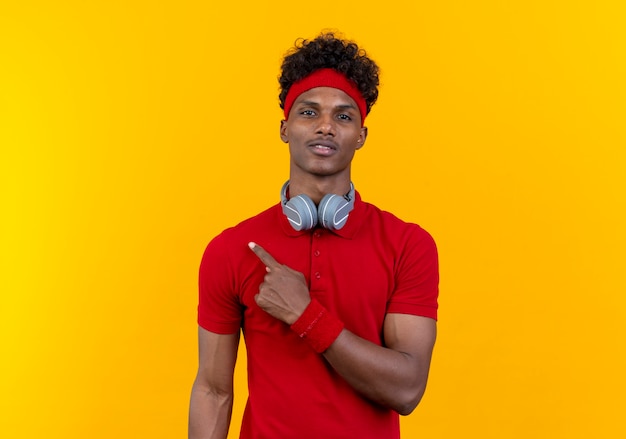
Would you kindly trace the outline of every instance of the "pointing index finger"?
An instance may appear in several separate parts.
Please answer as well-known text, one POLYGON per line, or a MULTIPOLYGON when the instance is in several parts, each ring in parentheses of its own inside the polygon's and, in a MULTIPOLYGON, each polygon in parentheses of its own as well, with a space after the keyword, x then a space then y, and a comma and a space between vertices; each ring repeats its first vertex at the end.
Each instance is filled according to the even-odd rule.
POLYGON ((280 265, 267 251, 257 244, 253 242, 248 243, 249 247, 266 266, 268 268, 276 267, 280 265))

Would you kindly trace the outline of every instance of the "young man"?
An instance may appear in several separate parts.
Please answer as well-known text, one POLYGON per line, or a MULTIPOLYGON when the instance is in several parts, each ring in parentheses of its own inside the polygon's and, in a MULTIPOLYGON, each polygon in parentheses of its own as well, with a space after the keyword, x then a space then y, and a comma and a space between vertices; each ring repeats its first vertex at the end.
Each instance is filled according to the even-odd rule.
POLYGON ((338 438, 381 439, 399 438, 399 414, 408 415, 418 404, 425 389, 436 332, 438 269, 436 246, 429 234, 415 224, 406 223, 362 200, 351 183, 351 163, 356 151, 362 147, 368 134, 363 121, 377 98, 378 66, 353 43, 336 38, 333 34, 323 34, 314 40, 301 42, 285 57, 282 67, 280 101, 285 117, 280 126, 280 138, 289 145, 290 161, 289 180, 282 189, 280 203, 230 229, 225 230, 208 245, 200 267, 198 320, 199 324, 199 369, 191 395, 189 438, 227 438, 233 399, 233 375, 241 328, 247 347, 249 395, 241 428, 241 438, 302 439, 338 438))

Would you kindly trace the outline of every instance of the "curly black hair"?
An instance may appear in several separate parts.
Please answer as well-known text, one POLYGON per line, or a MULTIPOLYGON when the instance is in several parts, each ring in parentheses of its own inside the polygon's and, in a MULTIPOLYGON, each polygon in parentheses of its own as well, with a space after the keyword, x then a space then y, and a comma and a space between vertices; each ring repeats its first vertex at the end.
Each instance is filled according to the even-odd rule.
POLYGON ((378 96, 379 69, 376 63, 367 56, 365 50, 361 49, 354 42, 338 38, 331 32, 321 34, 313 40, 298 39, 293 48, 288 51, 283 60, 279 79, 280 89, 279 100, 281 109, 284 109, 285 99, 292 84, 321 68, 332 68, 343 74, 356 84, 366 102, 368 115, 378 96))

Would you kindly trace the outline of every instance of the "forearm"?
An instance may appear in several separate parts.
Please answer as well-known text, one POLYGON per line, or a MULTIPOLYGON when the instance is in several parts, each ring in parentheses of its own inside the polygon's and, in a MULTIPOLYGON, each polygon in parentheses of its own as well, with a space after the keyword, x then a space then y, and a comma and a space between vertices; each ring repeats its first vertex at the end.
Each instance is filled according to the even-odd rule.
POLYGON ((188 435, 189 439, 226 439, 230 423, 232 411, 233 396, 233 392, 215 392, 194 383, 191 394, 191 398, 189 414, 189 426, 188 435))
POLYGON ((363 339, 344 329, 339 336, 323 354, 326 359, 339 374, 356 390, 370 400, 392 409, 403 415, 410 414, 419 402, 425 390, 428 373, 430 355, 427 361, 421 360, 406 353, 380 346, 363 339))

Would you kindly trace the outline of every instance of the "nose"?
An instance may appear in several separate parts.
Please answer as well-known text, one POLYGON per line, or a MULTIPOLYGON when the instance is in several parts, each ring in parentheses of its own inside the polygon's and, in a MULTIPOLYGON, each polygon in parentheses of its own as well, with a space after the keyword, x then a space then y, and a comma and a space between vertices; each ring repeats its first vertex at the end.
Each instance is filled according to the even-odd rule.
POLYGON ((318 134, 334 136, 336 132, 335 122, 332 115, 326 114, 321 114, 318 120, 319 121, 316 132, 318 134))

